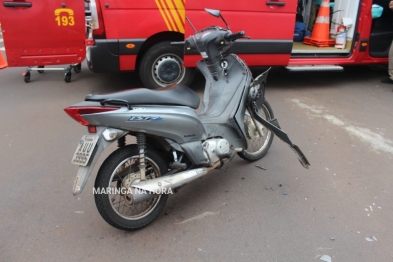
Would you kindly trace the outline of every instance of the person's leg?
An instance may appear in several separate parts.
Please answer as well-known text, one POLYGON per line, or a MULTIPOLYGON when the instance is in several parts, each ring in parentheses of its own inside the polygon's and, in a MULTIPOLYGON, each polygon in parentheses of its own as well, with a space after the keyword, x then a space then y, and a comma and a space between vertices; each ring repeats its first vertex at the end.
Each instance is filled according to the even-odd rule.
POLYGON ((393 84, 393 41, 390 47, 389 52, 388 72, 390 77, 388 77, 381 79, 381 81, 382 83, 393 84))
POLYGON ((389 56, 388 71, 390 76, 390 80, 391 78, 393 81, 393 42, 392 42, 389 52, 389 56))

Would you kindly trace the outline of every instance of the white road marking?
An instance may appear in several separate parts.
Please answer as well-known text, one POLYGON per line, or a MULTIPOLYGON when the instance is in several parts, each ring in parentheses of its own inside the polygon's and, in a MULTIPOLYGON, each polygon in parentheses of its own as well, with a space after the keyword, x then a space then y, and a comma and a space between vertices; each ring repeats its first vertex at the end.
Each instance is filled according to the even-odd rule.
POLYGON ((323 118, 327 120, 334 125, 342 127, 345 130, 350 134, 358 138, 362 141, 369 144, 374 150, 378 151, 382 151, 393 154, 393 140, 385 138, 382 135, 372 131, 367 128, 360 127, 348 124, 346 124, 348 121, 343 120, 329 114, 323 114, 327 111, 324 107, 318 106, 310 106, 301 102, 300 100, 296 99, 292 99, 291 101, 296 104, 299 108, 307 110, 313 112, 312 117, 318 117, 323 118))
POLYGON ((330 256, 328 255, 324 255, 319 259, 326 262, 331 262, 332 261, 330 256))
POLYGON ((298 107, 303 108, 301 109, 306 109, 319 114, 323 112, 321 109, 323 109, 323 107, 311 106, 305 104, 301 102, 299 101, 301 100, 296 99, 292 99, 292 102, 296 103, 298 107))
POLYGON ((196 216, 185 220, 180 222, 174 224, 183 224, 191 221, 196 220, 202 219, 208 216, 216 215, 220 215, 220 211, 218 212, 206 212, 202 214, 196 216))
POLYGON ((370 130, 366 128, 356 127, 352 126, 348 126, 344 128, 346 130, 353 135, 358 137, 361 140, 368 143, 376 150, 380 150, 393 154, 393 140, 387 139, 385 138, 381 135, 370 130))

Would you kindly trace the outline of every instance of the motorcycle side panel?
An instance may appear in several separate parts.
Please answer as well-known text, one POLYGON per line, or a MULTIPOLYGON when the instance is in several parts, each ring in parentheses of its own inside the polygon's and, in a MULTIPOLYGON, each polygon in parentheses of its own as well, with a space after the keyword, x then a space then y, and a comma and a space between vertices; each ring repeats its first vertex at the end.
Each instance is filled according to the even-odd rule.
POLYGON ((247 144, 244 129, 244 122, 245 104, 248 94, 252 77, 250 72, 245 64, 235 55, 232 54, 225 57, 220 61, 208 67, 205 63, 199 62, 198 67, 206 79, 206 83, 202 107, 199 117, 204 125, 208 137, 222 137, 228 140, 231 146, 238 148, 247 148, 247 144), (211 71, 217 72, 218 78, 216 81, 212 76, 211 71))
POLYGON ((127 130, 133 132, 143 132, 148 134, 171 139, 179 144, 196 141, 200 141, 206 139, 205 130, 194 109, 188 107, 176 106, 138 106, 136 105, 130 110, 124 107, 118 110, 109 112, 89 115, 82 115, 86 120, 93 125, 100 126, 106 126, 123 130, 127 130))
POLYGON ((183 150, 189 158, 194 165, 202 165, 207 163, 208 161, 203 152, 202 144, 201 141, 193 141, 195 142, 190 142, 181 144, 181 146, 183 150))

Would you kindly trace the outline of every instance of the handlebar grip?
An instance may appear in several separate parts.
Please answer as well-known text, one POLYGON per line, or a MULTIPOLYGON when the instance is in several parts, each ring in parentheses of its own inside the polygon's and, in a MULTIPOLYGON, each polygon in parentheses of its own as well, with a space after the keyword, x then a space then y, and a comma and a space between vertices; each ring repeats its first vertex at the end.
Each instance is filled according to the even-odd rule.
POLYGON ((180 41, 182 42, 171 42, 170 45, 172 46, 181 45, 185 45, 185 41, 180 41))
POLYGON ((237 39, 238 38, 244 37, 245 33, 244 31, 240 31, 233 34, 230 34, 226 36, 225 37, 226 40, 228 41, 232 41, 237 39))

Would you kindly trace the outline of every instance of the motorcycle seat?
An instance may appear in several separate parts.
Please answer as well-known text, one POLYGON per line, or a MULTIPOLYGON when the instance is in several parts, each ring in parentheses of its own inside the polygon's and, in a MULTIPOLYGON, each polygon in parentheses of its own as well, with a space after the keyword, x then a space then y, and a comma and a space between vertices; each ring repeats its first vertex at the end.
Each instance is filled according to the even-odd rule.
POLYGON ((85 101, 91 101, 102 102, 109 99, 114 100, 123 100, 127 101, 129 105, 163 105, 186 106, 195 109, 199 108, 200 100, 198 94, 197 94, 187 86, 181 84, 177 84, 165 88, 153 90, 148 89, 144 88, 139 88, 133 89, 117 92, 105 94, 90 95, 86 96, 85 101))

